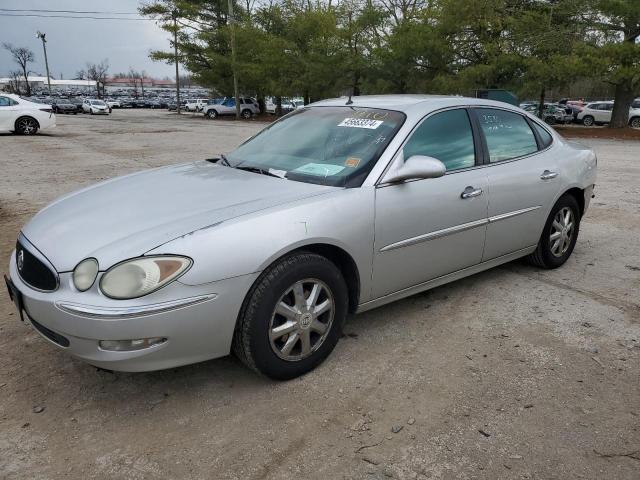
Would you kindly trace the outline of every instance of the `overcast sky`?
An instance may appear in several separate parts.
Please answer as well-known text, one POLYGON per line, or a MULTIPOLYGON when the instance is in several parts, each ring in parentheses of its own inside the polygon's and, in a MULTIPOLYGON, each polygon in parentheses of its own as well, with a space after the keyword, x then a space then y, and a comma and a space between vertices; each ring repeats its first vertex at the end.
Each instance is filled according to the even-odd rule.
MULTIPOLYGON (((150 50, 169 48, 168 35, 152 21, 131 21, 5 16, 5 14, 28 13, 34 12, 8 12, 0 10, 0 44, 8 42, 18 46, 27 46, 35 53, 35 62, 30 69, 36 73, 46 75, 42 43, 35 35, 38 30, 46 33, 48 61, 51 75, 58 79, 62 73, 65 79, 73 78, 78 70, 86 68, 87 61, 96 63, 107 57, 110 65, 109 73, 126 72, 131 67, 137 70, 146 70, 149 75, 160 78, 175 75, 174 66, 151 61, 148 56, 150 50)), ((0 0, 0 9, 33 9, 126 12, 135 12, 141 2, 137 0, 0 0)), ((0 76, 7 76, 10 71, 19 69, 7 51, 0 47, 0 76)), ((40 13, 44 15, 70 15, 65 13, 40 13)), ((141 18, 129 14, 126 18, 141 18)))

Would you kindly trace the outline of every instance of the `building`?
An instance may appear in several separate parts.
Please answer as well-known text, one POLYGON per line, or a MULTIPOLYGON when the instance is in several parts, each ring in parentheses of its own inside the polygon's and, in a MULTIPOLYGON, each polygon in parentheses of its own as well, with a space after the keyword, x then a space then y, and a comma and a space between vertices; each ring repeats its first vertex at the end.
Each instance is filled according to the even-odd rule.
MULTIPOLYGON (((65 90, 96 90, 96 82, 92 80, 81 80, 77 79, 67 80, 61 80, 50 78, 51 89, 56 91, 65 90)), ((28 76, 28 81, 32 90, 40 90, 47 89, 48 87, 47 77, 41 76, 28 76)), ((13 78, 5 77, 0 79, 0 90, 6 90, 12 82, 13 78)), ((20 77, 18 79, 21 89, 25 86, 24 78, 20 77)))

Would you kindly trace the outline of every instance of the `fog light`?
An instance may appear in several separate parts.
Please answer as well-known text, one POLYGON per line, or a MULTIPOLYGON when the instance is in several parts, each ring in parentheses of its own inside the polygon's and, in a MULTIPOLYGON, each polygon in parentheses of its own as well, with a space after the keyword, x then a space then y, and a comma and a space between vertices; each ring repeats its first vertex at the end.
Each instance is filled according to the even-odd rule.
POLYGON ((167 341, 167 339, 163 337, 153 337, 153 338, 121 340, 100 340, 99 345, 102 350, 113 351, 134 351, 153 347, 161 344, 167 341))

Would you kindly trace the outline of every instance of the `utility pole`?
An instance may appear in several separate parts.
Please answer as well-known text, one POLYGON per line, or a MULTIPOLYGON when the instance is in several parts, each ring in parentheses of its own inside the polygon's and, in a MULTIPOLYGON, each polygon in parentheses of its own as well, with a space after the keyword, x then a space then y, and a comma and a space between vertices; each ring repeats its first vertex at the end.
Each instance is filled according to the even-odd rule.
POLYGON ((174 61, 175 65, 176 85, 176 108, 177 114, 181 114, 180 91, 179 64, 178 59, 178 53, 177 30, 177 12, 175 9, 172 14, 173 19, 174 33, 174 61))
POLYGON ((37 38, 40 38, 42 41, 44 53, 45 63, 46 67, 47 79, 48 86, 49 96, 51 96, 51 89, 50 78, 48 62, 47 56, 46 45, 46 34, 39 31, 37 31, 37 38))
POLYGON ((240 119, 240 102, 238 88, 238 83, 236 69, 236 56, 235 33, 235 23, 233 11, 233 0, 228 0, 228 22, 230 26, 231 40, 232 62, 232 67, 234 90, 234 94, 236 110, 236 119, 240 119))

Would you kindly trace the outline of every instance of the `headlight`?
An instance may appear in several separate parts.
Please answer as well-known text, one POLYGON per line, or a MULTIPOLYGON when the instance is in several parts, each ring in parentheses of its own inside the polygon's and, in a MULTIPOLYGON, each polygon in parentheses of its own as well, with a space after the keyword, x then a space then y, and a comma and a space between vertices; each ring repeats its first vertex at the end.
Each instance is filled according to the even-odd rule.
POLYGON ((79 263, 75 268, 72 275, 74 285, 81 292, 88 290, 93 284, 98 273, 98 261, 94 258, 87 258, 79 263))
POLYGON ((192 260, 186 257, 168 256, 158 256, 154 257, 142 257, 126 261, 116 265, 108 270, 102 277, 100 281, 100 289, 106 296, 116 299, 131 299, 146 295, 163 287, 183 274, 192 265, 192 260))

